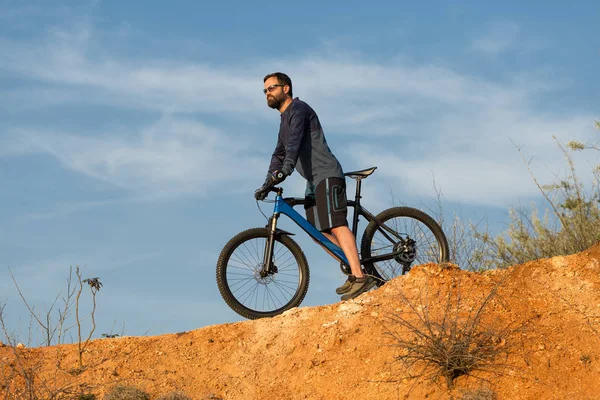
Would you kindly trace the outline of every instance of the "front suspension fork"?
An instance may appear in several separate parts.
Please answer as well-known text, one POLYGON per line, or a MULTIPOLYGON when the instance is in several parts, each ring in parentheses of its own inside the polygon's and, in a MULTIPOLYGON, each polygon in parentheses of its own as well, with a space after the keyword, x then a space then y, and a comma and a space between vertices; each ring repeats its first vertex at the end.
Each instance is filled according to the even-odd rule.
POLYGON ((269 236, 266 242, 265 246, 263 262, 263 267, 260 273, 261 277, 263 278, 276 272, 275 267, 272 262, 273 258, 273 253, 275 241, 275 237, 279 213, 276 213, 271 217, 267 226, 269 230, 269 236))

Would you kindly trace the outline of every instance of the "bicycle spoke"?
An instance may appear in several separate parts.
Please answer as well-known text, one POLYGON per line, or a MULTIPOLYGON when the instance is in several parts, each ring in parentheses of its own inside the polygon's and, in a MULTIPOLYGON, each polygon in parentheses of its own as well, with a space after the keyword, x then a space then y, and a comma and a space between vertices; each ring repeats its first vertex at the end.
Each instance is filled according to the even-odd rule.
POLYGON ((282 284, 276 281, 275 286, 278 290, 279 289, 282 294, 284 294, 283 293, 282 289, 286 291, 288 294, 289 295, 293 295, 296 288, 292 286, 287 286, 282 284), (285 290, 287 289, 290 289, 290 291, 285 290))
POLYGON ((248 247, 246 243, 243 243, 244 248, 249 252, 250 252, 253 257, 253 260, 255 264, 260 264, 260 258, 258 257, 257 252, 254 254, 253 255, 249 248, 248 247))
POLYGON ((290 261, 291 259, 292 263, 290 264, 291 268, 292 268, 296 267, 297 270, 297 266, 297 265, 294 264, 295 262, 294 256, 290 254, 290 255, 287 260, 284 261, 279 263, 280 264, 279 268, 280 270, 285 269, 287 268, 286 263, 290 261))
MULTIPOLYGON (((240 255, 235 254, 231 256, 233 257, 231 258, 235 258, 236 263, 237 262, 249 268, 251 270, 254 264, 250 261, 245 261, 240 258, 240 255)), ((230 260, 230 261, 234 261, 235 260, 230 260)))
POLYGON ((278 272, 271 274, 261 275, 265 247, 267 242, 265 237, 245 241, 233 250, 228 262, 226 274, 230 290, 236 299, 243 305, 251 309, 259 311, 267 311, 280 308, 289 303, 299 289, 300 275, 299 267, 293 253, 279 241, 275 240, 272 256, 272 262, 278 272))
POLYGON ((252 296, 257 289, 258 285, 259 284, 256 284, 252 286, 239 296, 241 297, 239 298, 243 298, 243 302, 245 303, 248 298, 252 299, 252 296))
POLYGON ((277 296, 277 295, 274 291, 269 288, 266 289, 271 297, 272 300, 274 305, 278 306, 282 304, 284 304, 277 296), (277 301, 277 303, 275 303, 275 298, 277 301))
POLYGON ((237 282, 233 282, 230 286, 231 289, 237 291, 244 290, 248 285, 252 285, 255 283, 253 279, 248 279, 244 280, 241 280, 237 282))
MULTIPOLYGON (((414 218, 403 216, 397 216, 384 221, 385 225, 399 233, 403 240, 409 238, 414 241, 414 253, 408 259, 413 261, 399 262, 400 258, 389 257, 391 259, 372 263, 383 279, 388 280, 403 273, 405 266, 413 266, 432 262, 439 263, 440 251, 440 246, 434 234, 429 227, 422 222, 414 218)), ((371 256, 382 256, 402 249, 402 246, 396 247, 397 242, 390 241, 390 235, 383 233, 380 227, 374 233, 371 242, 371 256)))

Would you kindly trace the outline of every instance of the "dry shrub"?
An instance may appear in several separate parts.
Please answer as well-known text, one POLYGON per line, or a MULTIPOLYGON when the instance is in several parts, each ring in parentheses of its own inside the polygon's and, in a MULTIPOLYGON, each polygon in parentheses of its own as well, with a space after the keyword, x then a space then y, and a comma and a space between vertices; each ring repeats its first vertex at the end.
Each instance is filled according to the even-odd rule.
POLYGON ((489 229, 487 221, 484 217, 476 222, 466 218, 463 211, 455 212, 451 221, 446 220, 444 210, 442 199, 442 190, 438 187, 434 176, 433 181, 433 188, 436 194, 435 201, 436 206, 434 209, 423 202, 422 206, 433 217, 443 230, 446 236, 449 247, 449 262, 460 266, 460 268, 465 270, 479 272, 490 269, 495 267, 489 261, 489 245, 486 240, 482 240, 482 237, 489 238, 489 229))
POLYGON ((192 398, 181 392, 174 392, 162 396, 157 399, 158 400, 192 400, 192 398))
POLYGON ((465 223, 463 218, 455 213, 451 226, 446 228, 446 232, 450 249, 450 262, 458 265, 463 269, 468 271, 481 272, 493 268, 486 256, 489 246, 486 241, 481 240, 480 236, 489 237, 488 228, 487 223, 483 219, 475 223, 472 221, 465 223))
MULTIPOLYGON (((65 336, 73 326, 77 328, 78 347, 77 351, 79 366, 66 370, 61 367, 62 351, 58 347, 55 354, 43 356, 37 349, 25 346, 19 342, 16 334, 6 325, 5 312, 5 305, 0 304, 0 334, 4 335, 11 353, 0 360, 0 394, 5 400, 20 399, 35 400, 39 399, 50 400, 84 398, 90 398, 89 387, 78 375, 85 370, 83 355, 95 329, 96 294, 102 285, 98 278, 83 279, 79 267, 75 267, 75 277, 73 277, 73 267, 69 269, 66 291, 62 291, 55 297, 48 311, 41 314, 37 313, 34 306, 29 303, 10 270, 10 273, 18 293, 27 308, 32 321, 29 331, 30 342, 32 333, 38 327, 43 339, 42 346, 64 343, 65 336), (88 334, 83 336, 81 326, 80 303, 85 284, 90 285, 93 307, 90 313, 92 326, 88 334), (56 368, 51 373, 43 374, 43 367, 48 364, 55 364, 56 368)), ((90 365, 98 365, 94 360, 90 365)))
POLYGON ((105 393, 104 400, 150 400, 150 395, 147 393, 137 388, 132 386, 122 385, 118 385, 114 387, 106 394, 105 393))
MULTIPOLYGON (((600 165, 593 165, 590 171, 584 175, 585 179, 581 179, 575 168, 574 151, 600 151, 600 144, 593 145, 572 141, 565 146, 556 141, 558 147, 565 159, 567 174, 562 177, 555 175, 554 183, 542 184, 537 180, 530 167, 531 160, 526 160, 519 147, 517 148, 533 180, 546 202, 548 209, 540 213, 534 204, 529 210, 518 207, 509 208, 509 224, 507 230, 495 237, 490 233, 488 225, 483 219, 475 223, 455 213, 453 221, 445 221, 441 198, 442 193, 433 181, 437 199, 437 210, 429 209, 443 228, 446 234, 450 248, 450 261, 466 270, 479 271, 506 267, 544 258, 577 253, 585 250, 600 241, 600 165)), ((600 123, 596 121, 596 128, 600 130, 600 123)))
POLYGON ((495 392, 489 388, 482 387, 477 389, 473 390, 464 391, 461 396, 459 400, 497 400, 497 396, 495 392))
MULTIPOLYGON (((27 348, 16 341, 13 334, 6 327, 3 315, 4 306, 0 304, 0 329, 5 335, 7 341, 5 349, 9 349, 0 360, 0 398, 7 400, 20 400, 24 399, 33 400, 49 400, 72 399, 86 394, 89 390, 88 385, 75 378, 65 383, 62 378, 65 374, 57 369, 49 374, 42 374, 44 364, 48 361, 43 357, 38 349, 27 348)), ((63 356, 58 348, 54 356, 57 364, 63 356)))
POLYGON ((509 339, 524 326, 507 323, 501 326, 499 320, 488 313, 490 305, 505 307, 503 302, 498 295, 498 289, 501 283, 496 283, 489 293, 483 298, 472 300, 462 297, 460 279, 454 275, 451 281, 444 289, 430 294, 427 285, 421 289, 415 299, 403 293, 399 293, 405 305, 403 310, 389 314, 386 324, 387 332, 393 339, 393 346, 398 347, 400 352, 396 359, 404 366, 408 379, 425 378, 438 383, 441 378, 445 382, 448 389, 453 389, 455 380, 462 376, 470 376, 480 379, 483 372, 499 374, 501 369, 508 366, 499 362, 502 355, 507 356, 511 348, 509 339))
POLYGON ((505 233, 493 239, 485 233, 475 234, 476 238, 484 242, 488 245, 485 255, 486 263, 491 267, 506 267, 538 259, 577 253, 585 250, 600 241, 600 166, 593 167, 591 174, 591 183, 586 187, 576 172, 573 152, 588 149, 600 150, 598 147, 588 146, 578 142, 571 142, 565 147, 556 141, 565 158, 567 165, 567 175, 563 178, 555 176, 555 183, 541 185, 529 167, 529 162, 522 156, 534 181, 550 208, 541 218, 535 206, 529 215, 521 209, 510 208, 510 226, 505 233))

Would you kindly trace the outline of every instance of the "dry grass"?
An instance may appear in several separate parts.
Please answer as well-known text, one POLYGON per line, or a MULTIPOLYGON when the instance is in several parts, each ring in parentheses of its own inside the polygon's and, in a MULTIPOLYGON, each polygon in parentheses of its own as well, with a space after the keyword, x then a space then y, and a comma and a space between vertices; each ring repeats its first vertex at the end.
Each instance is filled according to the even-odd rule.
POLYGON ((480 373, 499 373, 502 368, 507 367, 500 361, 503 355, 507 356, 511 349, 510 338, 523 326, 499 326, 496 320, 485 316, 492 301, 502 303, 498 296, 498 289, 501 283, 496 284, 486 297, 473 304, 462 298, 460 281, 454 277, 445 292, 429 293, 426 288, 421 291, 417 299, 413 299, 403 293, 399 293, 406 306, 402 312, 396 312, 389 315, 386 322, 387 332, 393 339, 393 346, 398 347, 400 354, 395 358, 402 363, 409 379, 429 379, 437 383, 441 378, 449 389, 454 389, 454 380, 464 375, 482 379, 480 373))
POLYGON ((497 395, 492 389, 483 387, 476 389, 463 392, 459 400, 497 400, 497 395))
POLYGON ((495 267, 505 267, 539 259, 572 254, 585 250, 600 241, 600 203, 599 168, 595 167, 592 172, 592 180, 591 187, 585 187, 576 172, 573 151, 584 149, 576 142, 571 142, 567 148, 556 142, 567 163, 567 176, 563 178, 556 177, 554 184, 541 185, 530 170, 529 164, 522 155, 534 181, 550 208, 541 218, 536 208, 528 215, 521 209, 510 209, 510 223, 507 231, 494 239, 484 234, 477 234, 477 238, 488 244, 486 259, 489 265, 495 267))
POLYGON ((104 400, 150 400, 150 395, 147 393, 133 386, 123 385, 117 385, 104 395, 104 400))
POLYGON ((175 393, 170 393, 160 397, 156 400, 192 400, 192 398, 181 392, 173 392, 175 393))

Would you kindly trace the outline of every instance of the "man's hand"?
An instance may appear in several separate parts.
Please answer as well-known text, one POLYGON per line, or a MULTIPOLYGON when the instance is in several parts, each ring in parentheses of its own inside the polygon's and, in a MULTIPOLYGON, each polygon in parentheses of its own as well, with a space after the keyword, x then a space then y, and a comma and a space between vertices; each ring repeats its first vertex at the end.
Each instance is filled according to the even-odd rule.
POLYGON ((262 187, 256 190, 254 194, 254 196, 257 201, 261 201, 265 199, 267 197, 269 187, 265 188, 265 186, 262 186, 262 187))
POLYGON ((256 200, 261 201, 265 199, 268 196, 269 190, 275 183, 274 184, 274 179, 272 174, 267 174, 266 178, 263 184, 260 188, 255 191, 254 196, 256 200))
POLYGON ((256 200, 260 200, 260 201, 264 200, 267 196, 270 188, 284 181, 291 172, 286 173, 289 169, 284 166, 281 171, 276 170, 271 174, 267 174, 266 180, 260 188, 256 190, 254 195, 256 200))

